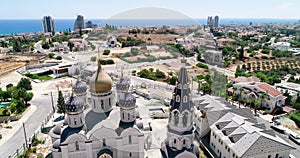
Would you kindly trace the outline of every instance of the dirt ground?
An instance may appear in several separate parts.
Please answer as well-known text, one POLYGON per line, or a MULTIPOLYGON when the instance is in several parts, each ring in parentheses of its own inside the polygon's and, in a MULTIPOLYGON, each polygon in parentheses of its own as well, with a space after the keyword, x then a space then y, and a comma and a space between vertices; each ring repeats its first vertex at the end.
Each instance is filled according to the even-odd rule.
MULTIPOLYGON (((179 35, 169 34, 136 34, 136 38, 140 39, 147 42, 147 43, 158 44, 172 44, 174 43, 176 38, 183 38, 183 37, 179 35), (150 38, 152 40, 147 40, 150 38)), ((135 35, 133 34, 121 34, 123 35, 119 35, 124 38, 125 38, 129 36, 131 37, 135 37, 135 35)))
POLYGON ((34 64, 38 63, 38 61, 46 57, 44 56, 16 56, 12 55, 6 56, 8 55, 2 55, 1 53, 0 58, 0 76, 15 70, 27 64, 34 64))

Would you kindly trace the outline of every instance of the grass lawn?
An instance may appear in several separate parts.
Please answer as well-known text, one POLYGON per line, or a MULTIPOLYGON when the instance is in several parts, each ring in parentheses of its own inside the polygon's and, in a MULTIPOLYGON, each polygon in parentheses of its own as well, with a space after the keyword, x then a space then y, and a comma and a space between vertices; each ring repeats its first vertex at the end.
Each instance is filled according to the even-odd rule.
POLYGON ((289 118, 295 122, 298 127, 300 127, 300 113, 299 112, 297 113, 292 113, 288 115, 289 118))
POLYGON ((49 76, 39 76, 39 78, 38 79, 42 81, 47 80, 52 80, 53 78, 49 76))

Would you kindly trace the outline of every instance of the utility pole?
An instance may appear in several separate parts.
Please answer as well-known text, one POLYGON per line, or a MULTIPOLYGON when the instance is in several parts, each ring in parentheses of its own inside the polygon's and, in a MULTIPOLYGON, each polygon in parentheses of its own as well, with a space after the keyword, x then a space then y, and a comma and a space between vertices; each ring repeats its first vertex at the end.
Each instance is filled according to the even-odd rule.
POLYGON ((51 101, 52 105, 53 113, 55 113, 55 109, 53 99, 52 91, 50 92, 51 96, 51 101))
POLYGON ((26 132, 25 127, 25 123, 23 121, 23 127, 25 140, 25 144, 26 148, 28 147, 27 140, 26 132))

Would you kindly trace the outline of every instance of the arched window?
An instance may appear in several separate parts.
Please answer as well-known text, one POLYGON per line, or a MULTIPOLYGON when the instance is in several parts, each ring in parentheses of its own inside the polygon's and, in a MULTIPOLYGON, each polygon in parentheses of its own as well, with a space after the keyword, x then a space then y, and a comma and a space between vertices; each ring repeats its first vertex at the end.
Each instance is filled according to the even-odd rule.
POLYGON ((176 144, 176 139, 174 139, 174 144, 176 144))
POLYGON ((186 113, 185 111, 182 118, 183 127, 187 127, 188 115, 187 111, 186 113))
POLYGON ((182 87, 182 85, 180 84, 178 84, 178 88, 181 89, 182 87))
POLYGON ((177 125, 179 124, 179 115, 178 111, 175 111, 174 114, 174 124, 177 125))
POLYGON ((77 141, 75 141, 75 147, 76 151, 77 151, 81 150, 79 148, 79 142, 77 141))
POLYGON ((74 125, 78 124, 77 123, 77 121, 75 117, 74 119, 74 125))
POLYGON ((176 97, 176 102, 180 102, 180 96, 178 94, 176 97))
POLYGON ((186 89, 187 89, 187 84, 184 84, 183 88, 186 89))
POLYGON ((128 136, 129 140, 129 144, 133 143, 132 142, 132 138, 131 135, 128 136))
POLYGON ((183 143, 184 146, 186 142, 186 141, 184 138, 183 143))
POLYGON ((188 101, 188 97, 186 96, 184 96, 183 101, 185 103, 189 102, 188 101))

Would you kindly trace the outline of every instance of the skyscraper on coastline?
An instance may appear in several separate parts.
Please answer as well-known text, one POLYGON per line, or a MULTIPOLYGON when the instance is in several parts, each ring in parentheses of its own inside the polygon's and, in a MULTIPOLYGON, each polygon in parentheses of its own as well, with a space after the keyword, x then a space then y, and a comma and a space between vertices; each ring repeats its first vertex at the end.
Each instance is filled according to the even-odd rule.
POLYGON ((54 34, 55 32, 54 21, 51 16, 44 16, 42 22, 43 28, 43 32, 46 33, 50 32, 50 33, 54 34))
POLYGON ((78 30, 83 29, 84 29, 84 17, 82 15, 78 15, 76 21, 75 19, 74 30, 80 29, 78 30))
POLYGON ((216 16, 214 18, 211 16, 209 16, 207 20, 207 25, 210 27, 218 27, 219 25, 219 18, 220 17, 216 16))

